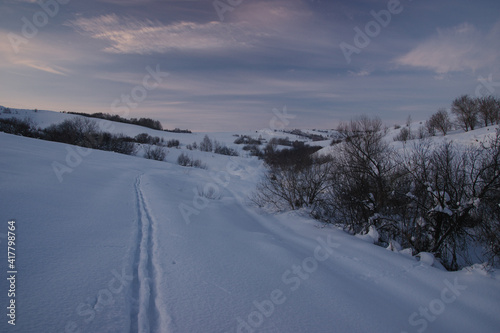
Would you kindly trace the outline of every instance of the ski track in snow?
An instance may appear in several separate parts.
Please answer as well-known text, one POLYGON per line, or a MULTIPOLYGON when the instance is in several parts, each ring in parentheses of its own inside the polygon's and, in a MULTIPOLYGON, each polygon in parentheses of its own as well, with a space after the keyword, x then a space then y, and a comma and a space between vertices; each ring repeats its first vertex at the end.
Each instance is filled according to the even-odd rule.
POLYGON ((141 174, 136 179, 135 186, 137 210, 137 221, 138 225, 137 240, 137 245, 134 257, 134 270, 132 286, 132 299, 136 301, 131 305, 131 332, 147 333, 154 332, 171 332, 170 326, 171 320, 167 312, 167 307, 161 298, 162 270, 158 261, 157 255, 158 251, 158 242, 155 236, 156 223, 149 210, 141 187, 141 180, 143 175, 141 174))

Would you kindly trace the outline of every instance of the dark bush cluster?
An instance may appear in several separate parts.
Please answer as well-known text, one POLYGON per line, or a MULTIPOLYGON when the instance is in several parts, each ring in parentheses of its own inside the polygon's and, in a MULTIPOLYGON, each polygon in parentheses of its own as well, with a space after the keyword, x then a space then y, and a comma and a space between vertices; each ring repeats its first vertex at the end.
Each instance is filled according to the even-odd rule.
POLYGON ((169 148, 175 147, 179 147, 180 145, 180 144, 179 140, 173 139, 169 140, 168 140, 166 144, 169 148))
POLYGON ((222 155, 233 156, 237 156, 239 155, 237 151, 232 148, 230 148, 216 141, 214 141, 214 153, 222 155))
POLYGON ((322 205, 323 200, 322 193, 327 189, 331 165, 331 161, 329 157, 317 157, 312 155, 321 147, 304 147, 280 150, 266 149, 272 146, 266 148, 263 158, 269 168, 263 180, 257 187, 257 192, 253 198, 254 202, 261 206, 270 204, 278 209, 296 209, 307 206, 314 210, 322 205))
POLYGON ((324 136, 317 134, 308 133, 304 132, 303 131, 298 129, 294 129, 294 130, 288 132, 284 132, 287 133, 299 136, 309 139, 313 141, 321 141, 328 140, 328 138, 324 136))
POLYGON ((146 133, 142 133, 135 136, 135 140, 137 143, 155 145, 160 144, 162 141, 163 143, 163 138, 160 138, 156 136, 154 137, 146 133))
POLYGON ((6 133, 19 135, 29 137, 33 137, 37 138, 41 136, 41 129, 37 128, 33 121, 26 119, 22 120, 15 118, 5 118, 7 119, 0 118, 0 131, 6 133))
POLYGON ((146 145, 144 149, 145 152, 144 155, 145 158, 159 161, 164 161, 168 153, 163 146, 146 145))
POLYGON ((118 115, 109 114, 105 113, 95 113, 91 114, 76 112, 66 112, 69 114, 73 114, 93 118, 103 119, 111 121, 124 123, 137 125, 157 130, 164 130, 160 122, 160 121, 149 118, 135 118, 127 119, 122 117, 118 115))
MULTIPOLYGON (((232 156, 237 156, 239 155, 237 151, 232 148, 230 148, 219 142, 215 140, 210 139, 206 134, 204 138, 197 147, 198 146, 200 151, 209 152, 213 152, 217 154, 232 156)), ((196 149, 196 143, 192 145, 188 145, 187 149, 196 149)))
POLYGON ((178 164, 182 166, 193 167, 204 169, 208 168, 207 167, 205 164, 204 165, 200 159, 193 160, 195 159, 190 158, 187 154, 183 153, 178 157, 177 162, 178 164))
POLYGON ((61 123, 52 125, 42 130, 38 128, 29 120, 19 120, 15 118, 0 119, 0 131, 13 134, 75 145, 83 147, 103 150, 126 154, 130 155, 135 153, 135 139, 119 134, 118 135, 100 131, 95 121, 85 118, 77 118, 66 120, 61 123))
POLYGON ((142 133, 135 136, 135 142, 143 144, 156 145, 165 145, 169 148, 176 147, 178 147, 180 144, 179 140, 173 139, 169 140, 165 143, 164 144, 164 139, 159 137, 155 136, 154 137, 146 133, 142 133))
POLYGON ((262 156, 262 152, 259 147, 259 145, 253 144, 248 144, 244 146, 243 147, 242 149, 249 152, 251 156, 256 156, 260 157, 262 156))
POLYGON ((313 154, 322 148, 319 146, 308 146, 302 145, 294 148, 278 150, 272 145, 266 145, 265 152, 262 157, 267 165, 274 167, 278 167, 282 166, 293 165, 300 168, 305 167, 312 164, 313 160, 312 154, 313 154))
POLYGON ((261 205, 270 204, 279 209, 296 209, 308 206, 314 216, 323 220, 341 224, 352 233, 367 232, 371 226, 376 227, 381 236, 381 246, 394 241, 417 252, 432 252, 448 269, 457 269, 463 264, 468 264, 468 245, 480 244, 491 263, 500 258, 500 209, 498 205, 500 201, 500 131, 489 141, 475 147, 461 147, 448 142, 435 147, 427 138, 417 141, 403 152, 395 152, 384 138, 386 133, 379 118, 362 117, 341 125, 338 130, 344 137, 343 142, 334 146, 334 153, 329 157, 317 157, 312 148, 278 152, 266 149, 264 160, 270 167, 253 200, 261 205))
POLYGON ((289 138, 288 137, 284 138, 279 138, 275 137, 271 139, 270 139, 268 144, 270 144, 276 146, 278 145, 291 147, 293 146, 293 142, 289 140, 289 138))
POLYGON ((96 146, 92 148, 108 151, 112 151, 118 153, 129 155, 133 155, 136 151, 136 147, 132 138, 125 136, 121 134, 113 134, 106 132, 99 132, 95 137, 96 146))
POLYGON ((184 133, 188 134, 192 133, 191 131, 186 129, 184 130, 183 130, 179 128, 176 128, 172 130, 165 129, 163 130, 167 132, 178 133, 184 133))
POLYGON ((263 142, 259 139, 255 139, 251 137, 246 135, 241 135, 243 136, 238 136, 238 138, 233 142, 236 144, 255 145, 261 145, 262 143, 263 142))
POLYGON ((66 120, 59 124, 54 124, 43 130, 44 135, 42 139, 96 149, 116 152, 130 155, 135 152, 135 139, 119 134, 113 134, 100 131, 96 122, 87 118, 75 118, 66 120))

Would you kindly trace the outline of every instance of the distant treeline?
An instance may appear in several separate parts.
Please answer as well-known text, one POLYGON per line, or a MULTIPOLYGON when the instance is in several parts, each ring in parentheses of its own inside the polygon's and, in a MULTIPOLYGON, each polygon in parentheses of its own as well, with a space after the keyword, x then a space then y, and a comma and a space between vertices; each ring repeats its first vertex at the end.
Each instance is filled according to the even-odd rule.
POLYGON ((78 115, 86 117, 102 119, 111 121, 124 123, 136 125, 145 127, 157 130, 163 130, 168 132, 181 133, 191 133, 191 130, 183 130, 176 128, 173 130, 164 129, 160 122, 160 121, 149 118, 135 118, 127 119, 120 116, 111 114, 103 113, 102 112, 90 114, 78 112, 69 112, 63 111, 63 113, 78 115))

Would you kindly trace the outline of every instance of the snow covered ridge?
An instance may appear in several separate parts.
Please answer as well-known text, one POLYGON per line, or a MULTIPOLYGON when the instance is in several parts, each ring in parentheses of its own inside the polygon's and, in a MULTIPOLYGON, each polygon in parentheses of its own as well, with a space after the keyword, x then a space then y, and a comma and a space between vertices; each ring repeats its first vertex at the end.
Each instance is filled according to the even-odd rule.
MULTIPOLYGON (((268 214, 248 204, 247 199, 266 170, 261 161, 245 154, 240 145, 234 144, 234 133, 209 133, 210 137, 239 151, 241 156, 229 156, 187 149, 186 144, 203 141, 204 133, 183 134, 163 133, 165 140, 179 139, 180 148, 167 148, 169 152, 164 162, 98 150, 81 157, 81 163, 59 183, 52 169, 52 161, 65 161, 69 149, 77 150, 75 146, 0 133, 0 248, 6 246, 7 220, 16 219, 16 253, 19 283, 16 287, 16 326, 8 325, 6 315, 0 323, 1 332, 378 332, 497 332, 500 324, 500 282, 495 271, 478 265, 454 273, 434 268, 428 255, 421 260, 377 246, 352 236, 330 224, 323 224, 309 217, 306 209, 275 214, 268 214), (207 164, 207 170, 177 166, 176 159, 182 152, 207 164), (198 210, 199 214, 191 214, 187 224, 179 207, 183 204, 198 210)), ((8 279, 0 279, 0 303, 6 304, 8 279)), ((7 251, 0 251, 0 267, 6 273, 7 251)), ((124 127, 124 135, 135 136, 144 129, 124 127)), ((241 133, 257 138, 261 133, 241 133)), ((370 237, 375 242, 375 230, 371 230, 370 237)), ((160 135, 151 130, 150 136, 160 135)))

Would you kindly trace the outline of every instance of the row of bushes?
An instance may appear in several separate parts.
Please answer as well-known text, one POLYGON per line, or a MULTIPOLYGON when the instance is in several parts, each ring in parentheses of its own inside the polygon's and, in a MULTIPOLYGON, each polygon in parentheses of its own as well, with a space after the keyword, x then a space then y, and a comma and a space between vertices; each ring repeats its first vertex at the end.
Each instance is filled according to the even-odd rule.
POLYGON ((238 138, 233 142, 236 144, 255 145, 261 145, 263 140, 262 138, 256 139, 253 138, 247 135, 241 135, 243 136, 238 136, 238 138))
POLYGON ((136 152, 136 143, 145 144, 145 157, 157 160, 163 160, 166 156, 166 152, 163 147, 179 147, 179 141, 174 139, 165 142, 163 138, 153 137, 146 133, 141 133, 133 138, 120 134, 113 134, 101 131, 98 125, 94 120, 86 118, 75 118, 63 121, 62 123, 51 125, 43 130, 39 128, 29 119, 22 120, 15 118, 9 118, 5 119, 0 119, 0 131, 12 134, 75 145, 90 148, 132 155, 136 152))
POLYGON ((296 129, 289 131, 285 131, 285 133, 287 133, 303 137, 309 139, 313 141, 321 141, 328 140, 328 137, 327 137, 317 134, 302 132, 304 131, 297 129, 296 129))
POLYGON ((178 147, 181 145, 180 144, 179 140, 173 139, 167 141, 167 142, 162 138, 156 136, 154 137, 146 133, 142 133, 135 136, 135 142, 143 144, 156 145, 166 146, 166 147, 170 148, 174 147, 178 147))
POLYGON ((468 255, 468 251, 479 244, 484 250, 483 254, 492 264, 500 258, 500 140, 500 130, 492 140, 473 147, 461 147, 448 142, 434 147, 429 140, 423 139, 401 152, 394 151, 384 139, 385 133, 380 120, 362 117, 338 127, 344 138, 343 142, 334 146, 332 155, 321 157, 304 150, 290 150, 275 162, 273 158, 265 158, 269 166, 266 176, 258 186, 253 201, 260 205, 271 205, 279 209, 296 209, 307 206, 316 218, 340 224, 353 233, 367 232, 372 225, 379 231, 384 246, 394 241, 417 252, 432 252, 449 269, 457 269, 463 264, 470 264, 472 259, 468 255))
POLYGON ((198 149, 204 152, 212 152, 218 154, 232 156, 239 156, 238 152, 234 149, 228 147, 221 143, 216 140, 212 140, 206 134, 204 138, 199 144, 195 142, 193 144, 189 144, 185 147, 190 150, 194 150, 198 149))
POLYGON ((29 137, 33 137, 37 138, 43 135, 41 130, 37 128, 34 122, 29 119, 22 120, 15 118, 0 118, 0 132, 4 132, 6 133, 19 135, 29 137))
POLYGON ((135 118, 127 119, 122 117, 118 115, 109 114, 105 113, 95 113, 91 114, 75 112, 66 112, 69 114, 73 114, 93 118, 103 119, 111 121, 132 124, 149 128, 157 130, 164 130, 160 122, 160 121, 149 118, 135 118))

